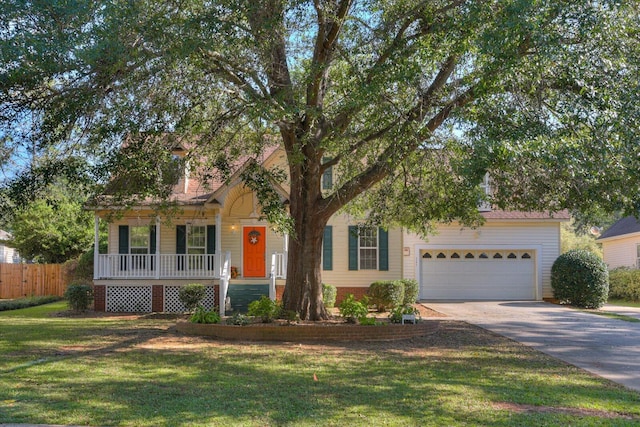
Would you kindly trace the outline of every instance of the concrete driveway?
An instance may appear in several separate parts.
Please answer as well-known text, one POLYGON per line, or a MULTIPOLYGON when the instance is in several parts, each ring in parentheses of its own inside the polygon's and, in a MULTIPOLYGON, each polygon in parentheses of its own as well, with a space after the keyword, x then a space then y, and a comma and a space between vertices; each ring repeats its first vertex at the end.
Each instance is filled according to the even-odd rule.
MULTIPOLYGON (((424 305, 458 320, 462 320, 512 339, 586 370, 640 392, 640 323, 634 323, 583 312, 550 303, 528 301, 524 302, 423 302, 424 305)), ((625 311, 625 315, 640 316, 640 309, 617 308, 612 306, 606 307, 602 310, 609 311, 625 311)))

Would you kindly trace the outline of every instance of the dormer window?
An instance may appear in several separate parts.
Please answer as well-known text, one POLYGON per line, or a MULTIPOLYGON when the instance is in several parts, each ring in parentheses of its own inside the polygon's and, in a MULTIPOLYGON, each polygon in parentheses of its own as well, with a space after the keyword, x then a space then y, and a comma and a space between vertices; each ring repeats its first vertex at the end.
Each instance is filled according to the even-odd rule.
MULTIPOLYGON (((325 170, 322 176, 322 190, 331 190, 333 186, 333 184, 332 167, 329 167, 329 168, 325 170)), ((330 160, 327 156, 323 158, 323 163, 325 163, 329 161, 330 160)))
MULTIPOLYGON (((489 196, 490 197, 492 193, 491 189, 489 173, 488 172, 484 174, 483 180, 480 184, 480 188, 485 196, 489 196)), ((491 203, 486 200, 481 200, 478 205, 479 212, 484 212, 491 211, 491 203)))

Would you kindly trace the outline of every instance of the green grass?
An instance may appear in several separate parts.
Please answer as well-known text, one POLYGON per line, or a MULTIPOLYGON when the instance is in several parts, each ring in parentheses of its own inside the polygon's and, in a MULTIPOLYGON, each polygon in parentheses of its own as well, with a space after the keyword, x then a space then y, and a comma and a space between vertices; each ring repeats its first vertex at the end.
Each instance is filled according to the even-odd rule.
POLYGON ((639 323, 640 319, 634 317, 607 311, 585 309, 580 311, 586 312, 600 316, 634 323, 639 323))
POLYGON ((640 302, 637 302, 625 300, 610 299, 606 302, 609 304, 621 306, 632 307, 640 308, 640 302))
POLYGON ((179 335, 173 331, 174 321, 151 317, 134 320, 126 317, 49 317, 50 312, 65 309, 64 302, 0 314, 0 423, 37 423, 114 426, 199 426, 214 425, 267 426, 272 425, 397 426, 539 426, 631 426, 640 423, 640 395, 516 343, 461 322, 431 319, 441 325, 435 334, 419 339, 392 343, 352 343, 317 345, 306 344, 232 343, 179 335))

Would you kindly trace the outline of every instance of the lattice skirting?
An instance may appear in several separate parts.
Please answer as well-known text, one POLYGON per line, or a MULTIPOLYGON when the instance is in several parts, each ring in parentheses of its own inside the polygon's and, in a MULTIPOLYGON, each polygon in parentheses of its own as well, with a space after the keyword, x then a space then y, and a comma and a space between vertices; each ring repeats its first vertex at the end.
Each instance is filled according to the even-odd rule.
MULTIPOLYGON (((179 299, 179 292, 180 286, 164 286, 164 312, 179 313, 187 311, 185 307, 179 299)), ((208 310, 212 310, 215 304, 214 295, 214 286, 205 286, 206 296, 202 303, 203 306, 208 310)))
POLYGON ((152 286, 106 286, 106 312, 152 312, 152 286))

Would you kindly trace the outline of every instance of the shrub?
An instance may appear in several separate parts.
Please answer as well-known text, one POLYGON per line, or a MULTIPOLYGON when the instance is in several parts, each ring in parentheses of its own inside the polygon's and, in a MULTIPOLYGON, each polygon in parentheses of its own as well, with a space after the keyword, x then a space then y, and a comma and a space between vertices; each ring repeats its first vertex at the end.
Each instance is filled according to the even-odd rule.
POLYGON ((260 299, 251 302, 248 306, 248 315, 250 316, 259 317, 263 323, 269 323, 279 316, 281 309, 280 305, 263 294, 260 299))
POLYGON ((244 326, 248 324, 249 322, 249 318, 241 313, 235 313, 234 315, 228 318, 227 317, 226 324, 229 325, 233 325, 244 326))
POLYGON ((296 311, 292 310, 281 310, 280 315, 279 317, 285 320, 286 320, 289 325, 294 322, 296 322, 300 320, 299 314, 296 311))
POLYGON ((219 323, 221 319, 219 314, 214 311, 207 311, 202 305, 198 305, 194 313, 190 318, 191 323, 214 324, 219 323))
POLYGON ((409 305, 413 304, 418 300, 419 292, 419 285, 417 281, 413 279, 400 279, 399 282, 403 283, 404 289, 404 294, 403 305, 409 305))
POLYGON ((391 311, 389 315, 389 319, 391 323, 402 323, 402 315, 415 315, 417 320, 420 318, 419 312, 416 308, 411 305, 407 304, 408 305, 399 306, 395 308, 391 311))
POLYGON ((63 298, 56 296, 36 296, 32 297, 22 298, 10 300, 0 300, 0 311, 4 311, 20 309, 41 305, 42 305, 61 300, 63 298))
POLYGON ((87 311, 93 300, 93 288, 91 285, 82 283, 71 283, 64 292, 64 297, 68 302, 69 307, 73 310, 78 311, 87 311))
POLYGON ((627 268, 618 268, 609 272, 609 298, 620 299, 631 301, 640 301, 640 270, 627 268))
POLYGON ((323 291, 323 301, 325 308, 334 308, 336 300, 337 292, 337 288, 332 285, 322 283, 323 291))
POLYGON ((356 301, 353 294, 348 294, 344 300, 340 304, 339 308, 341 316, 345 318, 348 323, 356 323, 356 319, 362 318, 368 316, 368 308, 364 303, 356 301))
POLYGON ((403 304, 404 296, 404 284, 400 281, 376 281, 369 286, 368 293, 371 304, 376 305, 378 312, 384 312, 388 308, 392 308, 403 304))
POLYGON ((193 283, 182 286, 179 290, 179 300, 183 303, 185 307, 188 312, 192 312, 200 303, 204 299, 206 295, 206 291, 204 285, 197 283, 193 283))
POLYGON ((561 302, 584 308, 600 308, 607 300, 609 288, 608 272, 605 263, 596 255, 590 252, 582 250, 572 250, 559 256, 553 264, 551 272, 551 283, 554 295, 561 302))
POLYGON ((378 323, 375 317, 365 317, 367 316, 358 318, 358 320, 359 324, 369 326, 377 325, 378 323))

